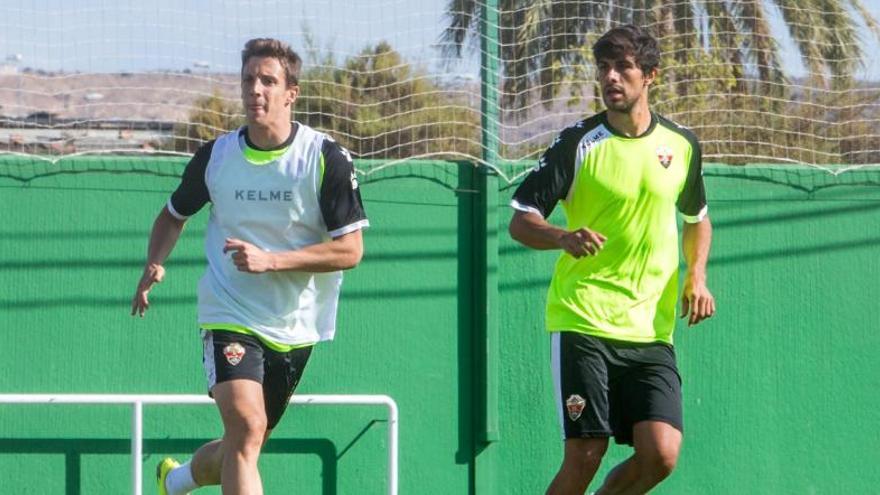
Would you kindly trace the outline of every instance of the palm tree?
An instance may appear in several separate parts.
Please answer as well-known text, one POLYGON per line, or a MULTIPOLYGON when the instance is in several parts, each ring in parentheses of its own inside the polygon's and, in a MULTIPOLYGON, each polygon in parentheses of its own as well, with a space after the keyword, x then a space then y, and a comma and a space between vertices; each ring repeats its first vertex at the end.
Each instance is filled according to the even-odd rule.
MULTIPOLYGON (((744 91, 749 71, 758 73, 754 79, 761 83, 784 83, 785 79, 776 38, 771 31, 769 9, 778 8, 807 68, 814 77, 824 82, 830 80, 834 88, 846 87, 853 71, 861 63, 863 53, 858 41, 856 15, 860 16, 874 34, 880 37, 880 27, 860 0, 623 0, 499 0, 499 44, 503 77, 504 107, 528 101, 528 88, 541 86, 544 102, 556 93, 560 82, 590 63, 589 47, 597 34, 615 25, 629 23, 649 28, 659 37, 665 52, 673 53, 680 80, 694 58, 713 58, 729 65, 738 88, 744 91)), ((473 0, 450 0, 447 11, 448 24, 442 37, 447 56, 459 56, 469 35, 475 40, 484 3, 473 0)))
MULTIPOLYGON (((878 135, 876 115, 870 115, 870 102, 880 101, 880 91, 844 91, 856 87, 853 75, 864 61, 857 18, 880 39, 880 26, 859 0, 498 0, 498 38, 502 118, 524 122, 537 100, 549 108, 564 87, 571 91, 575 101, 586 94, 582 86, 593 87, 591 46, 599 35, 615 25, 630 23, 645 27, 659 39, 662 53, 660 81, 652 90, 652 103, 660 111, 695 129, 704 143, 704 156, 730 163, 773 161, 808 163, 867 163, 876 156, 872 138, 878 135), (790 81, 785 72, 791 61, 782 60, 778 36, 770 26, 774 10, 785 25, 809 74, 807 80, 790 81)), ((441 40, 448 58, 459 57, 466 43, 479 41, 479 23, 486 1, 449 0, 447 12, 448 23, 441 40)), ((542 140, 535 139, 505 155, 532 156, 541 148, 542 140)), ((594 110, 599 110, 600 98, 592 98, 594 110)))

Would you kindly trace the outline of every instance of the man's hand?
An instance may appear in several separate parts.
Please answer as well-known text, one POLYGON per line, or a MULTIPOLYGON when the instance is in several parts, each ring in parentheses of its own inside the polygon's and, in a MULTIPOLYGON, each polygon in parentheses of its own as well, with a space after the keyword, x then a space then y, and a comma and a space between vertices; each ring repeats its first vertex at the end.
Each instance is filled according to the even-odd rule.
POLYGON ((224 254, 233 250, 232 260, 239 271, 251 273, 262 273, 274 269, 274 255, 250 243, 234 238, 227 238, 223 250, 224 254))
POLYGON ((564 234, 557 240, 560 247, 573 257, 578 258, 589 255, 596 255, 601 249, 607 239, 601 234, 585 228, 580 229, 564 234))
POLYGON ((145 268, 132 301, 131 316, 138 314, 141 318, 149 307, 148 294, 154 285, 162 281, 165 274, 165 270, 163 266, 156 264, 148 264, 145 268))
POLYGON ((714 315, 715 311, 715 302, 714 298, 706 286, 704 277, 695 277, 688 275, 685 280, 684 287, 682 293, 682 303, 681 318, 688 318, 688 326, 693 326, 714 315))

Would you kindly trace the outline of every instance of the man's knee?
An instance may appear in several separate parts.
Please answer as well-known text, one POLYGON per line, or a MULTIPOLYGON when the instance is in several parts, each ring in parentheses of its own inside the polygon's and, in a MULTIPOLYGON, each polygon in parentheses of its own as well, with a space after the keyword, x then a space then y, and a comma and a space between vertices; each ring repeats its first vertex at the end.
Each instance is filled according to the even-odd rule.
POLYGON ((635 455, 637 463, 643 476, 658 480, 663 480, 672 473, 676 466, 679 454, 679 443, 673 443, 671 444, 659 444, 649 449, 644 449, 637 451, 635 455))
POLYGON ((235 444, 249 448, 255 448, 259 449, 263 444, 266 437, 268 424, 265 415, 257 412, 237 415, 226 423, 226 428, 225 437, 230 439, 235 444))
POLYGON ((268 423, 263 402, 263 393, 260 383, 245 380, 235 380, 217 384, 213 390, 214 396, 219 408, 224 425, 224 444, 226 452, 247 450, 258 452, 262 445, 268 429, 268 423))
POLYGON ((679 455, 682 438, 681 432, 669 424, 651 421, 637 424, 635 428, 636 443, 635 448, 635 459, 643 477, 659 481, 669 476, 675 468, 679 455))

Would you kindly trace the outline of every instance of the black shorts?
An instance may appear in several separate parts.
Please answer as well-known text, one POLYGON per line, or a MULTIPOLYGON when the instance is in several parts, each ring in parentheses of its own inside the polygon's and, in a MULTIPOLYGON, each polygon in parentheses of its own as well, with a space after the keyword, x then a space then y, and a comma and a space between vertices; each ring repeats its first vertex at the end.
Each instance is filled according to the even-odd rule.
POLYGON ((262 384, 266 412, 269 430, 274 428, 281 418, 295 389, 299 382, 312 350, 311 346, 292 350, 286 353, 273 350, 267 347, 255 336, 225 331, 214 330, 202 332, 204 349, 203 354, 203 362, 208 382, 209 396, 215 384, 236 379, 248 379, 262 384))
POLYGON ((566 331, 552 333, 551 357, 557 405, 565 438, 614 437, 618 444, 633 444, 633 426, 638 422, 648 420, 662 421, 683 432, 681 389, 681 380, 677 367, 673 347, 665 343, 638 344, 608 340, 579 333, 566 331))

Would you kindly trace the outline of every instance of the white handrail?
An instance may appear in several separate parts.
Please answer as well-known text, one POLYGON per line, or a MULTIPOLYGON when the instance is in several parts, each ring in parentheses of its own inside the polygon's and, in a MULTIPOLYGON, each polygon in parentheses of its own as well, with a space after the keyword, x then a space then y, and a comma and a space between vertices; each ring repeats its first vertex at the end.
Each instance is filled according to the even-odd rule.
MULTIPOLYGON (((161 404, 168 405, 191 404, 214 404, 213 398, 202 395, 168 394, 0 394, 0 404, 133 404, 132 419, 132 477, 133 495, 142 495, 142 467, 141 462, 143 437, 142 424, 144 404, 161 404)), ((388 408, 389 437, 388 488, 389 495, 398 495, 398 425, 399 419, 397 403, 387 395, 337 395, 294 395, 291 404, 308 405, 384 405, 388 408)))

